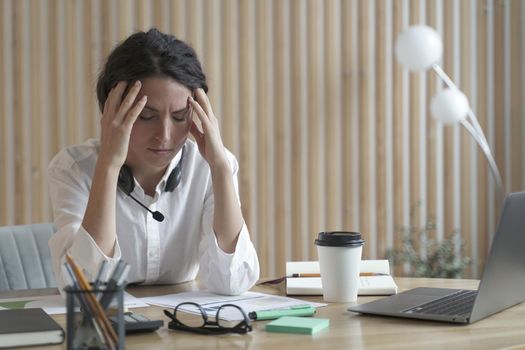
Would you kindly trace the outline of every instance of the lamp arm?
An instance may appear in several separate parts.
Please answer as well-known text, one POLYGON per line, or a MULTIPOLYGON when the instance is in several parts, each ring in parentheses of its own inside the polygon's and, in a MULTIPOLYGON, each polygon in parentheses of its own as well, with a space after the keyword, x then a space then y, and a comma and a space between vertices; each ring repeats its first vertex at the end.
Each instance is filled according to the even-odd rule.
POLYGON ((473 125, 477 132, 482 138, 482 139, 487 146, 488 148, 488 142, 476 117, 474 113, 470 107, 469 108, 467 114, 473 124, 473 125))
POLYGON ((442 79, 449 88, 453 88, 457 89, 457 87, 455 84, 441 67, 436 63, 432 65, 432 68, 437 75, 442 79))
MULTIPOLYGON (((469 121, 465 120, 461 121, 461 123, 466 130, 470 133, 483 152, 489 164, 489 167, 495 180, 497 185, 501 203, 503 203, 505 194, 502 179, 486 138, 482 129, 475 115, 469 106, 467 114, 469 121)), ((438 64, 433 64, 432 68, 439 78, 441 78, 449 88, 458 89, 456 85, 438 64)))
POLYGON ((503 202, 505 194, 502 179, 500 174, 496 163, 488 145, 486 142, 483 142, 484 137, 476 132, 474 127, 465 120, 460 123, 471 135, 477 143, 483 152, 489 164, 489 167, 496 182, 501 203, 503 202))

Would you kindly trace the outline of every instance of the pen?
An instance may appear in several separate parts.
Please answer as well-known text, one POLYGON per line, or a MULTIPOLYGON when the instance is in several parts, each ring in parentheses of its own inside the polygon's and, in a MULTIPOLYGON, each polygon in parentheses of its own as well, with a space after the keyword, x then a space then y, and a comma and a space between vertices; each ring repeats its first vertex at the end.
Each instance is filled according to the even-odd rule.
POLYGON ((72 270, 78 284, 83 291, 87 292, 85 295, 88 306, 91 311, 91 315, 99 325, 106 342, 111 350, 117 346, 118 346, 118 338, 98 300, 97 300, 92 292, 92 289, 82 271, 69 254, 66 254, 66 259, 72 270))
MULTIPOLYGON (((93 290, 95 291, 99 290, 101 282, 101 278, 102 278, 105 272, 107 264, 107 261, 103 260, 101 264, 99 270, 95 279, 93 283, 93 290)), ((98 300, 100 294, 98 292, 96 295, 98 300)))
MULTIPOLYGON (((81 312, 85 313, 90 318, 94 318, 94 314, 88 305, 85 297, 84 293, 80 293, 77 295, 81 308, 81 312)), ((70 265, 66 262, 64 262, 64 266, 70 277, 72 282, 72 286, 76 291, 81 291, 81 288, 78 283, 74 273, 70 265)), ((94 327, 100 339, 105 338, 105 335, 101 328, 97 322, 93 322, 94 327)), ((87 319, 86 318, 83 322, 87 319)))
MULTIPOLYGON (((73 285, 74 289, 80 290, 81 289, 72 270, 70 266, 69 266, 65 261, 64 266, 69 275, 72 282, 72 287, 73 285)), ((87 305, 87 301, 85 300, 84 296, 81 292, 78 296, 79 302, 81 305, 81 309, 85 310, 86 312, 90 312, 90 311, 87 305)))
POLYGON ((120 260, 115 268, 113 273, 110 279, 107 283, 106 288, 106 292, 100 300, 100 304, 102 305, 103 309, 107 309, 112 301, 114 296, 114 292, 124 281, 128 274, 130 269, 130 265, 121 260, 120 260))
MULTIPOLYGON (((322 276, 318 273, 295 273, 290 276, 292 277, 320 277, 322 276)), ((389 275, 384 273, 366 272, 362 272, 358 275, 362 277, 367 276, 384 276, 389 275)))
POLYGON ((316 308, 309 305, 298 305, 287 308, 269 310, 253 311, 248 314, 249 318, 253 320, 265 320, 276 319, 282 316, 312 316, 316 313, 316 308))

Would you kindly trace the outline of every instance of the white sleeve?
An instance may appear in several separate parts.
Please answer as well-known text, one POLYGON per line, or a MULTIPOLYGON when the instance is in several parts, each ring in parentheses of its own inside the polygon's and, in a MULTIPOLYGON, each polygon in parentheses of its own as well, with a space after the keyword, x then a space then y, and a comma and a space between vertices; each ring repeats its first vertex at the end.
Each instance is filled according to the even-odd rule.
POLYGON ((60 292, 65 285, 70 284, 70 278, 65 276, 63 265, 66 253, 70 254, 78 265, 83 268, 89 280, 95 275, 101 262, 105 260, 109 262, 110 268, 106 270, 111 272, 111 268, 121 257, 120 246, 116 242, 114 257, 109 257, 104 254, 89 234, 81 225, 87 204, 91 181, 90 176, 83 172, 74 163, 70 168, 56 166, 53 161, 48 168, 48 178, 49 190, 53 209, 54 219, 58 231, 50 238, 49 243, 54 273, 60 292))
MULTIPOLYGON (((199 248, 200 252, 199 273, 202 285, 213 292, 228 295, 236 295, 241 294, 251 288, 259 278, 259 263, 256 251, 250 238, 247 226, 244 222, 240 232, 234 253, 225 253, 219 246, 213 228, 214 200, 211 187, 205 200, 202 224, 202 232, 203 236, 199 248)), ((237 174, 238 166, 236 161, 232 154, 231 160, 233 173, 234 186, 238 197, 238 187, 237 174)))

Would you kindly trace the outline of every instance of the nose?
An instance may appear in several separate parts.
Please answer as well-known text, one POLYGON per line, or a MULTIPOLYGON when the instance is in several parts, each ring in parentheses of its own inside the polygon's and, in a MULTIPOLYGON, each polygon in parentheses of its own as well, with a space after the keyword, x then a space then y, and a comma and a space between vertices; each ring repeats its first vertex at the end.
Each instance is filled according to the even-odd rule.
POLYGON ((170 122, 170 118, 166 118, 160 118, 159 122, 157 126, 155 134, 155 138, 160 141, 164 142, 169 140, 171 135, 171 128, 172 126, 170 122))

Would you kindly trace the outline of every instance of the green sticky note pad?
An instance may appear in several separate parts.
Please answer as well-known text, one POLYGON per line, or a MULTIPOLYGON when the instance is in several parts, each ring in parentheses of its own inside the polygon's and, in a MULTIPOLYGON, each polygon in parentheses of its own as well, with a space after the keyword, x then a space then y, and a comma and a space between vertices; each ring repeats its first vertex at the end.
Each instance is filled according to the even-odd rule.
POLYGON ((287 333, 310 334, 314 334, 323 329, 327 328, 329 325, 329 319, 316 318, 304 317, 288 316, 284 316, 280 318, 266 324, 266 331, 273 332, 287 333))

